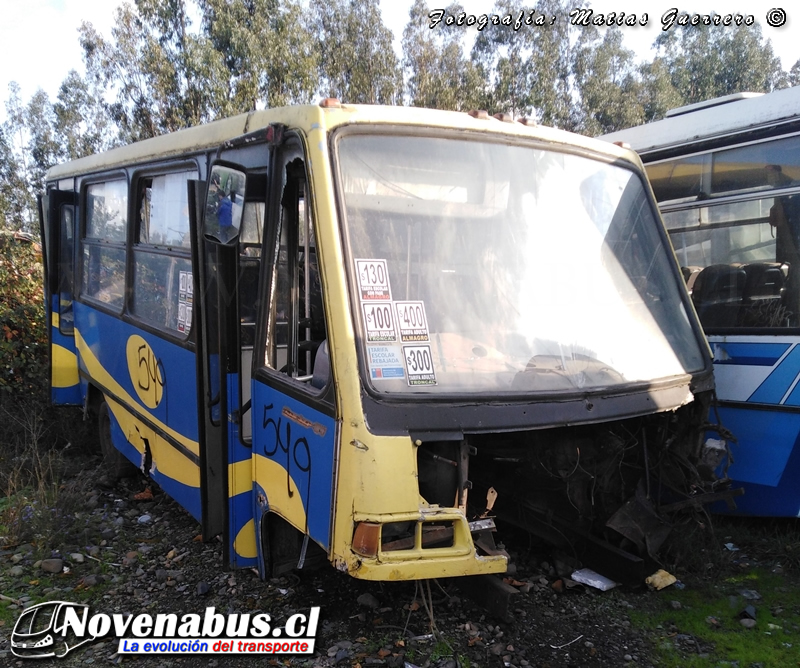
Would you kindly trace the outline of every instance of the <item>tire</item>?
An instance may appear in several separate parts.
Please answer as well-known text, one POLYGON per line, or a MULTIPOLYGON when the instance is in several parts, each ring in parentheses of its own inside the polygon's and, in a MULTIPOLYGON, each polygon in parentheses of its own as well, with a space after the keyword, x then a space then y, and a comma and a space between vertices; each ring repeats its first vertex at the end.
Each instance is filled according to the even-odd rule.
POLYGON ((131 463, 113 444, 111 433, 111 415, 110 410, 106 401, 102 401, 98 414, 99 437, 104 467, 109 476, 116 479, 127 477, 132 477, 138 473, 138 468, 131 463))

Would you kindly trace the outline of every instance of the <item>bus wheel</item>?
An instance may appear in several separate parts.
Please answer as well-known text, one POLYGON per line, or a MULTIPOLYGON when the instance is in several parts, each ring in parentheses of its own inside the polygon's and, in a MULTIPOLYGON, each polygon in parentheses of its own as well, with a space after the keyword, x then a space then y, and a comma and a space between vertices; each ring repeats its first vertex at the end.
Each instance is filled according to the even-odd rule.
POLYGON ((111 419, 110 410, 106 401, 103 401, 100 406, 98 417, 100 446, 105 468, 108 474, 115 478, 132 477, 139 471, 113 444, 111 433, 111 419))

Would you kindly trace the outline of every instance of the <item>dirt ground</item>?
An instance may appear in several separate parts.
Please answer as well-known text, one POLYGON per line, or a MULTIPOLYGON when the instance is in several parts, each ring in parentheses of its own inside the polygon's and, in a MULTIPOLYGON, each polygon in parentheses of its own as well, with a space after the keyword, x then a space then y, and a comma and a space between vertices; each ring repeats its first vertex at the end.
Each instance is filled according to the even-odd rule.
MULTIPOLYGON (((519 593, 512 595, 510 620, 497 619, 469 599, 454 581, 383 583, 358 581, 327 566, 263 583, 253 571, 222 571, 222 544, 199 542, 199 526, 186 512, 154 486, 152 499, 136 499, 146 486, 143 477, 112 483, 97 468, 86 467, 71 480, 71 489, 82 501, 74 512, 64 517, 66 541, 44 555, 34 543, 6 546, 0 550, 0 666, 47 665, 18 659, 10 653, 10 636, 15 621, 24 607, 47 599, 88 603, 94 613, 201 613, 210 605, 220 612, 269 613, 277 622, 296 612, 321 606, 316 648, 312 656, 280 657, 161 656, 137 657, 118 655, 116 639, 108 638, 79 647, 51 665, 70 666, 131 664, 137 666, 247 666, 254 665, 387 667, 392 668, 478 666, 662 666, 657 649, 666 637, 678 637, 689 655, 703 655, 703 644, 681 630, 647 629, 637 620, 670 604, 670 592, 618 587, 606 592, 574 583, 557 570, 559 562, 545 544, 516 536, 508 546, 517 569, 512 583, 519 593), (62 571, 53 574, 43 571, 42 558, 61 559, 62 571)), ((686 582, 701 576, 686 574, 686 582)))

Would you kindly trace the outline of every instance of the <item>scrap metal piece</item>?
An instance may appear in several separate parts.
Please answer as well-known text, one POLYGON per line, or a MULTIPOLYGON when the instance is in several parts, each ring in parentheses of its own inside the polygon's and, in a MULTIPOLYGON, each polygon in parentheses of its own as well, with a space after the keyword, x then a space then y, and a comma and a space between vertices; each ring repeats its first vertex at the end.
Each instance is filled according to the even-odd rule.
POLYGON ((494 556, 499 555, 504 556, 510 560, 510 557, 505 549, 496 545, 493 534, 496 530, 495 522, 493 518, 484 518, 469 522, 469 525, 475 546, 480 549, 483 553, 494 556))
POLYGON ((671 532, 671 527, 657 513, 651 501, 646 494, 641 480, 635 494, 615 513, 606 521, 606 526, 613 529, 633 542, 642 552, 646 550, 649 555, 655 559, 659 550, 671 532))
POLYGON ((681 501, 661 506, 660 509, 663 512, 675 512, 690 507, 700 508, 720 500, 725 501, 728 509, 732 511, 736 509, 736 504, 732 499, 745 493, 744 488, 736 488, 716 492, 712 492, 697 494, 681 501))
POLYGON ((480 518, 485 518, 491 512, 496 501, 498 496, 498 494, 494 487, 490 487, 487 492, 486 501, 486 508, 480 516, 480 518))
POLYGON ((472 521, 468 523, 469 528, 471 533, 482 531, 495 531, 496 529, 494 518, 485 518, 472 521))

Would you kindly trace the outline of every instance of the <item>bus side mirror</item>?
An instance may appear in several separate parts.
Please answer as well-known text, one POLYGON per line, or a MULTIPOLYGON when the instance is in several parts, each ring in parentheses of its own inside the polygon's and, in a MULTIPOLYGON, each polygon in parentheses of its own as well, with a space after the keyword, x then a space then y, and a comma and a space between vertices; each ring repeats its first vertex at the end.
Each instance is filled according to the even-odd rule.
POLYGON ((223 165, 216 164, 212 167, 206 199, 203 234, 209 239, 225 245, 233 245, 238 239, 243 215, 246 180, 245 172, 223 165))

